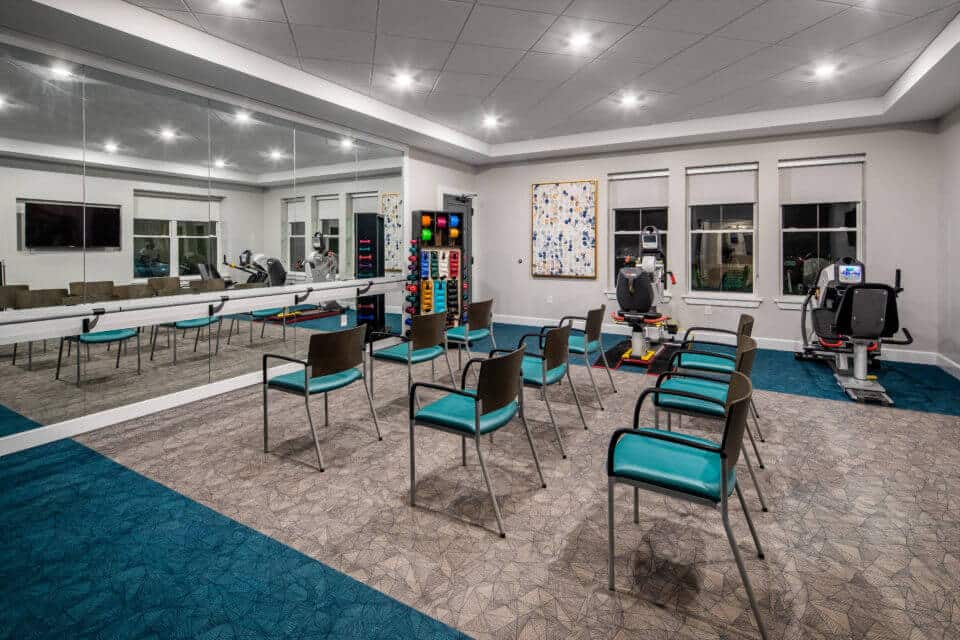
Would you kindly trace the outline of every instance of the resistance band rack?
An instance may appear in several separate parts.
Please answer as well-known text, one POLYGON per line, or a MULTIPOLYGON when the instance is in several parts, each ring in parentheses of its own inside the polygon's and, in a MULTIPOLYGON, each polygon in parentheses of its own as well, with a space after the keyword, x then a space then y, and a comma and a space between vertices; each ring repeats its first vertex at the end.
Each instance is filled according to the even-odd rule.
POLYGON ((409 324, 410 316, 446 312, 446 323, 448 327, 458 326, 466 320, 465 308, 470 299, 469 264, 466 252, 466 233, 463 215, 458 213, 433 211, 418 211, 414 214, 413 235, 409 247, 407 284, 404 310, 409 324))

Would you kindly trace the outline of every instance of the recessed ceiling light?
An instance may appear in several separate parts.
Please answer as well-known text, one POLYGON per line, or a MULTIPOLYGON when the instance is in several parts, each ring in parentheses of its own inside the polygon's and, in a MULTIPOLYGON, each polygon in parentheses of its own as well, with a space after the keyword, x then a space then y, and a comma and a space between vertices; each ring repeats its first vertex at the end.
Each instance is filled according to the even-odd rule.
POLYGON ((625 93, 621 96, 620 101, 621 105, 625 107, 633 107, 639 105, 639 98, 636 94, 632 93, 625 93))
POLYGON ((0 109, 2 109, 5 105, 6 107, 6 101, 5 97, 1 96, 0 97, 0 109))
POLYGON ((109 153, 115 153, 120 149, 117 143, 113 141, 106 141, 104 144, 104 150, 109 153))
POLYGON ((837 65, 830 63, 825 63, 816 67, 814 72, 816 77, 822 79, 826 79, 834 76, 837 70, 837 65))
POLYGON ((397 87, 402 88, 408 88, 412 86, 414 82, 414 78, 410 73, 404 72, 398 72, 394 77, 394 82, 397 87))
POLYGON ((275 149, 269 152, 270 159, 275 161, 283 159, 285 157, 283 151, 275 149))
POLYGON ((69 78, 73 75, 71 70, 65 66, 61 64, 56 64, 51 67, 51 71, 53 75, 59 78, 69 78))
POLYGON ((340 142, 341 148, 345 150, 349 150, 354 147, 354 143, 352 139, 348 138, 343 138, 340 142))
POLYGON ((226 166, 226 162, 223 158, 218 158, 214 160, 214 164, 216 168, 223 168, 226 166))
POLYGON ((160 138, 166 141, 173 141, 176 137, 176 133, 173 129, 169 128, 164 128, 159 131, 160 138))
POLYGON ((570 46, 574 49, 582 49, 591 43, 591 35, 586 32, 577 32, 572 35, 569 40, 570 46))
POLYGON ((489 114, 484 116, 483 121, 483 126, 486 128, 496 128, 499 124, 499 118, 495 115, 489 114))
POLYGON ((242 123, 247 123, 251 121, 251 116, 249 113, 242 111, 238 111, 235 115, 236 121, 242 123))

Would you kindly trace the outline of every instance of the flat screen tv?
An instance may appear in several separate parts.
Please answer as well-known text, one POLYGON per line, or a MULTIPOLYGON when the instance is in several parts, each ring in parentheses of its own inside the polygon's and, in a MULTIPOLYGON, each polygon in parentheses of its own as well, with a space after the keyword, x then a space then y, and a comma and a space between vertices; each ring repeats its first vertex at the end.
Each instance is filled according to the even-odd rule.
POLYGON ((24 213, 24 246, 29 249, 58 249, 87 248, 120 248, 121 223, 120 208, 100 205, 83 205, 64 203, 38 202, 26 202, 24 213), (86 229, 86 236, 84 239, 84 225, 86 229))

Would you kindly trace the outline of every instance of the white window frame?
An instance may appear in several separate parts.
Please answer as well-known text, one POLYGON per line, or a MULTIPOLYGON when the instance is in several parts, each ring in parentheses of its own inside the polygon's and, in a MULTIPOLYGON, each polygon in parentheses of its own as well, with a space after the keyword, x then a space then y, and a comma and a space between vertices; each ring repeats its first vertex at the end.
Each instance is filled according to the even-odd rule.
POLYGON ((818 206, 818 220, 819 218, 819 207, 827 205, 842 204, 850 201, 840 202, 794 203, 780 204, 779 217, 780 235, 779 268, 780 274, 779 278, 778 301, 786 303, 801 303, 807 296, 800 294, 789 294, 783 293, 784 283, 783 265, 785 256, 784 249, 784 234, 807 232, 811 233, 818 232, 856 232, 856 259, 862 262, 864 258, 863 240, 864 240, 862 211, 863 207, 862 201, 854 202, 856 209, 856 227, 819 227, 813 228, 783 227, 783 211, 786 206, 818 206))
POLYGON ((753 300, 758 299, 758 275, 757 271, 758 255, 758 203, 737 202, 719 203, 687 206, 686 229, 686 244, 685 253, 687 257, 685 267, 688 274, 688 281, 687 289, 689 298, 744 300, 753 300), (694 289, 692 260, 693 256, 692 243, 694 235, 717 235, 731 233, 751 234, 753 241, 753 247, 751 271, 752 291, 744 292, 701 290, 694 289), (752 225, 750 229, 732 229, 698 230, 692 229, 692 208, 700 206, 718 206, 722 207, 752 205, 752 225))
POLYGON ((174 255, 178 250, 172 237, 173 233, 173 228, 176 222, 168 219, 156 218, 145 218, 134 218, 133 222, 132 235, 133 240, 131 244, 133 252, 133 259, 131 265, 134 281, 143 281, 147 278, 138 278, 135 274, 135 263, 137 258, 136 243, 136 239, 164 239, 168 241, 169 251, 167 256, 169 268, 168 277, 176 275, 175 271, 178 271, 179 266, 179 262, 174 260, 174 255), (153 222, 161 222, 166 223, 168 228, 166 235, 148 235, 136 233, 136 222, 139 220, 153 222))
MULTIPOLYGON (((640 237, 643 232, 643 215, 644 211, 665 210, 669 221, 670 210, 668 206, 629 207, 609 208, 609 227, 611 231, 608 249, 608 292, 616 292, 616 236, 637 236, 638 252, 640 247, 640 237), (634 231, 616 231, 616 212, 627 210, 640 210, 641 229, 634 231)), ((669 231, 669 229, 657 229, 660 237, 661 246, 665 248, 669 231)), ((664 287, 664 296, 669 297, 669 277, 664 287)), ((669 266, 664 266, 669 271, 669 266)))
MULTIPOLYGON (((184 280, 201 280, 200 274, 181 275, 179 271, 180 260, 179 239, 199 239, 197 238, 215 239, 218 254, 223 247, 221 237, 221 233, 222 225, 220 220, 209 220, 205 221, 189 220, 170 220, 171 244, 171 276, 175 275, 184 280), (215 224, 216 233, 212 234, 197 236, 186 235, 181 237, 178 232, 178 224, 182 222, 187 224, 196 223, 211 223, 215 224)), ((216 260, 216 256, 210 256, 216 260)))

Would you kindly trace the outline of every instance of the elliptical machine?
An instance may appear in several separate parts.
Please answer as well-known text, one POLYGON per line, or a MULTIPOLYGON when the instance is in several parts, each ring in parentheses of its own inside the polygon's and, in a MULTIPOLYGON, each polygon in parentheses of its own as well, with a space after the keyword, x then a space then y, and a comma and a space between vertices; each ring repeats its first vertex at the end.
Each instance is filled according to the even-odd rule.
POLYGON ((837 383, 852 400, 889 406, 894 403, 884 389, 868 371, 870 364, 880 357, 883 344, 909 345, 914 341, 908 329, 900 327, 896 297, 902 291, 900 270, 896 270, 895 285, 865 282, 865 268, 862 262, 852 258, 843 258, 822 270, 817 285, 805 298, 801 313, 802 350, 795 354, 797 359, 826 360, 831 364, 837 383), (809 314, 813 331, 808 333, 807 320, 809 314), (904 332, 904 339, 892 338, 900 331, 904 332), (816 298, 816 306, 811 305, 816 298))
POLYGON ((223 265, 249 274, 246 283, 253 284, 265 282, 269 286, 285 286, 287 279, 287 272, 282 263, 278 259, 268 257, 263 254, 254 254, 250 249, 240 252, 237 263, 230 263, 224 255, 223 265))

